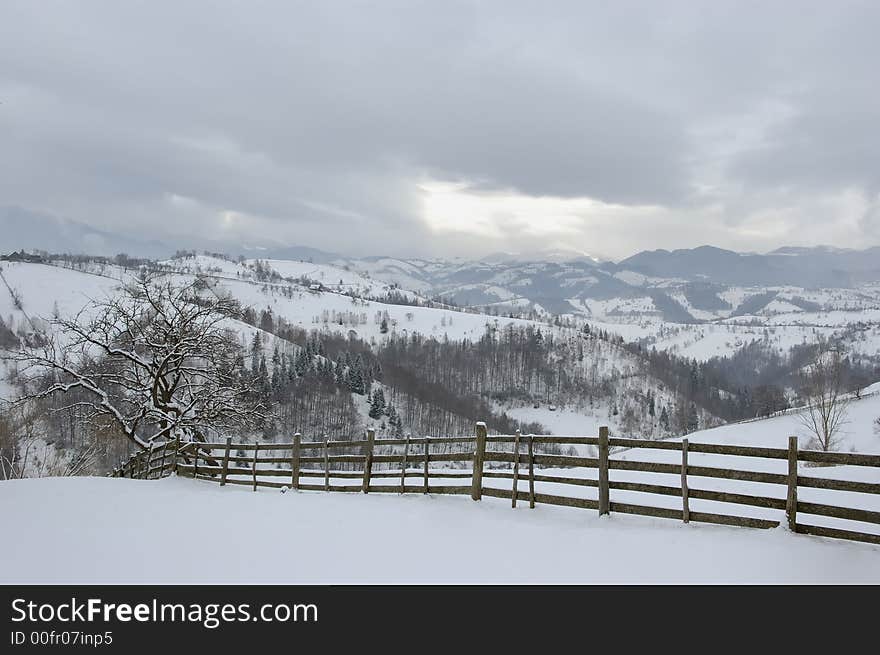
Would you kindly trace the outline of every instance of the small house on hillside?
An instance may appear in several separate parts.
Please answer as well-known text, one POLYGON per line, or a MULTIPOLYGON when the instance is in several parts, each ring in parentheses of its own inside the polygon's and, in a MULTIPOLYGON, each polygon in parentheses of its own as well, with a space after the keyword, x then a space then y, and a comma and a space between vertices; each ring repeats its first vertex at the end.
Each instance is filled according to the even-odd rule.
POLYGON ((0 261, 18 262, 37 263, 41 263, 45 260, 39 255, 26 253, 23 249, 17 252, 13 252, 7 255, 0 255, 0 261))

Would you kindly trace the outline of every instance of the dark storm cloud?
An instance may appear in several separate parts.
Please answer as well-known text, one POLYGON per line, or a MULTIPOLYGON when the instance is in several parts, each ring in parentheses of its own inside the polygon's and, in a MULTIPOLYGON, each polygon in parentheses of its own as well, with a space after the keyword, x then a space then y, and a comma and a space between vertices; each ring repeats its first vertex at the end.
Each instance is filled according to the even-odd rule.
MULTIPOLYGON (((707 240, 738 247, 770 247, 790 227, 803 239, 825 239, 815 228, 833 212, 857 212, 863 234, 875 233, 879 141, 873 125, 880 100, 872 69, 880 54, 874 33, 880 14, 873 3, 756 3, 320 2, 56 3, 13 0, 0 8, 0 203, 50 212, 98 226, 173 238, 205 235, 240 243, 243 237, 268 243, 301 243, 351 252, 476 253, 482 248, 441 230, 424 215, 422 181, 464 182, 467 193, 558 199, 590 198, 615 208, 614 219, 582 209, 555 238, 551 229, 535 238, 618 254, 656 245, 691 245, 707 240), (781 215, 777 234, 755 228, 766 214, 781 215), (599 224, 607 233, 607 245, 595 242, 599 224)), ((502 231, 485 250, 532 239, 502 231)), ((861 235, 837 230, 841 246, 861 235)))

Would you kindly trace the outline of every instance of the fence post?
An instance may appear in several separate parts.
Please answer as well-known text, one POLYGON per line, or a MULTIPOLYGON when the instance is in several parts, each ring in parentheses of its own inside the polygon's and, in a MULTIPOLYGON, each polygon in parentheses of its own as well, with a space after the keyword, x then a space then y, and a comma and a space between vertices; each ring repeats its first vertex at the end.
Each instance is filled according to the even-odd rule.
POLYGON ((533 435, 528 435, 528 455, 529 477, 529 497, 530 509, 534 509, 535 505, 534 474, 534 458, 533 439, 533 435))
POLYGON ((599 428, 599 443, 598 447, 599 463, 598 479, 599 487, 598 496, 599 516, 611 513, 610 512, 608 458, 609 456, 608 429, 605 425, 599 428))
POLYGON ((368 493, 371 479, 371 473, 375 435, 375 431, 372 429, 367 429, 367 451, 365 455, 364 471, 362 489, 362 493, 368 493))
POLYGON ((149 449, 146 453, 144 460, 144 464, 142 467, 142 479, 148 480, 150 478, 150 474, 151 462, 155 444, 151 442, 149 449))
POLYGON ((478 422, 475 429, 476 435, 476 445, 473 457, 472 490, 471 495, 473 500, 481 500, 482 485, 483 465, 485 456, 487 429, 486 424, 482 422, 478 422))
POLYGON ((689 523, 689 496, 687 478, 688 456, 688 439, 684 438, 682 441, 682 452, 681 475, 682 498, 683 504, 683 523, 689 523))
POLYGON ((292 478, 291 483, 293 489, 298 490, 299 486, 300 468, 300 456, 301 434, 298 432, 294 434, 291 462, 292 478))
POLYGON ((401 488, 400 492, 401 494, 405 493, 405 482, 407 462, 408 454, 410 443, 410 438, 407 434, 406 440, 402 463, 401 474, 401 488))
POLYGON ((180 446, 180 440, 178 435, 174 440, 174 444, 172 460, 172 473, 177 476, 178 468, 178 453, 180 446))
POLYGON ((512 495, 512 508, 516 508, 517 498, 517 492, 519 469, 519 448, 521 432, 518 428, 515 433, 514 452, 512 495))
POLYGON ((423 493, 427 495, 429 488, 429 438, 426 434, 424 445, 424 482, 423 493))
POLYGON ((257 468, 258 446, 256 439, 255 438, 254 447, 254 453, 252 463, 252 471, 253 487, 253 491, 256 492, 257 490, 257 468))
POLYGON ((797 531, 796 515, 797 513, 797 490, 798 438, 794 436, 789 437, 788 460, 788 489, 786 507, 789 529, 793 532, 797 531))
POLYGON ((220 486, 225 486, 227 478, 229 461, 230 456, 231 442, 231 437, 227 437, 226 442, 226 446, 224 458, 222 466, 222 472, 221 477, 220 486))
POLYGON ((199 455, 200 455, 198 447, 195 446, 195 442, 188 442, 193 445, 194 462, 193 479, 197 479, 198 471, 198 467, 199 455))
POLYGON ((329 485, 330 487, 329 478, 329 439, 325 434, 324 446, 323 450, 324 466, 324 490, 329 492, 329 485))
POLYGON ((164 477, 165 473, 166 462, 167 456, 168 440, 166 439, 163 443, 162 455, 161 464, 159 475, 160 479, 164 477))

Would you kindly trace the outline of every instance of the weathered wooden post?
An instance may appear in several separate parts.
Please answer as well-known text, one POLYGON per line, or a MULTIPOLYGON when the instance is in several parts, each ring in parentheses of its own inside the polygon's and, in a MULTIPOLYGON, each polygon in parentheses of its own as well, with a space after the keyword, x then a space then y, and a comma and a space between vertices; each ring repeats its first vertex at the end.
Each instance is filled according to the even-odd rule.
POLYGON ((178 453, 180 446, 180 439, 178 435, 174 440, 174 443, 172 459, 172 473, 177 475, 178 471, 178 453))
POLYGON ((424 444, 424 461, 423 484, 423 494, 427 494, 429 490, 429 438, 426 434, 424 444))
POLYGON ((164 477, 166 464, 168 444, 167 438, 163 443, 161 463, 159 474, 160 479, 164 477))
POLYGON ((329 460, 329 438, 325 435, 323 452, 324 470, 324 491, 330 491, 330 487, 329 460))
POLYGON ((253 491, 256 492, 257 490, 257 466, 258 448, 259 444, 255 440, 254 445, 254 453, 252 461, 252 469, 253 491))
POLYGON ((291 460, 291 472, 292 476, 291 483, 293 490, 299 490, 300 465, 301 434, 297 432, 294 437, 291 460))
POLYGON ((681 475, 682 498, 683 504, 683 523, 689 523, 689 498, 687 478, 688 456, 688 439, 684 438, 682 441, 682 452, 681 475))
POLYGON ((515 433, 513 467, 512 499, 512 508, 516 508, 517 498, 517 491, 519 471, 519 450, 520 438, 521 434, 518 428, 515 433))
POLYGON ((599 451, 599 462, 598 481, 599 485, 598 494, 598 510, 600 515, 610 514, 609 481, 608 457, 609 459, 608 428, 602 425, 599 429, 598 449, 599 451))
POLYGON ((196 447, 194 442, 189 442, 189 445, 193 446, 192 450, 194 457, 194 462, 193 479, 197 479, 198 473, 198 467, 199 455, 200 455, 198 447, 196 447))
POLYGON ((150 443, 149 451, 146 451, 144 462, 142 469, 142 479, 146 480, 150 479, 151 465, 153 454, 155 447, 155 443, 150 443))
POLYGON ((150 444, 149 450, 141 450, 141 458, 140 465, 138 468, 138 477, 142 480, 147 480, 147 470, 150 465, 150 457, 153 451, 153 444, 150 444))
POLYGON ((405 445, 402 462, 401 473, 400 492, 401 494, 405 493, 405 482, 407 462, 408 454, 410 443, 410 437, 411 436, 407 435, 405 445))
POLYGON ((476 435, 476 445, 473 457, 472 490, 471 496, 473 500, 480 500, 482 495, 482 487, 483 465, 485 457, 487 430, 485 422, 478 422, 475 429, 476 435))
POLYGON ((226 442, 225 454, 223 460, 221 477, 220 486, 225 486, 227 478, 229 461, 230 456, 231 442, 231 437, 227 437, 226 442))
POLYGON ((789 437, 788 460, 788 489, 786 507, 786 513, 788 520, 789 529, 793 532, 797 532, 797 525, 796 521, 797 507, 798 443, 798 438, 794 436, 789 437))
POLYGON ((534 459, 533 436, 531 433, 528 437, 528 456, 529 478, 529 497, 530 509, 534 509, 535 505, 534 472, 534 459))
POLYGON ((375 431, 372 429, 367 429, 367 444, 365 458, 362 491, 364 493, 368 493, 371 479, 371 473, 373 458, 373 453, 375 437, 375 431))

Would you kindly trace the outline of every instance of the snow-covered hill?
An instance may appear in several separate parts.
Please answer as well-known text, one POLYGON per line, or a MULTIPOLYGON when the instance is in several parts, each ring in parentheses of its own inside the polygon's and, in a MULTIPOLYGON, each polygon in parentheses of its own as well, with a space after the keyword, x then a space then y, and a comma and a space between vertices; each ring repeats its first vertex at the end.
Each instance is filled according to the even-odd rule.
MULTIPOLYGON (((418 335, 441 342, 478 342, 487 332, 499 339, 508 327, 539 330, 556 344, 550 369, 554 376, 563 372, 581 379, 578 392, 559 393, 551 378, 530 396, 490 378, 484 388, 469 390, 517 422, 538 422, 551 433, 573 434, 594 433, 599 425, 608 425, 614 434, 627 434, 653 438, 664 436, 677 429, 659 425, 664 407, 670 416, 682 397, 675 380, 663 382, 646 368, 643 357, 612 340, 586 339, 582 320, 560 322, 490 315, 447 307, 425 306, 425 295, 375 279, 346 262, 323 264, 282 260, 234 260, 220 256, 192 255, 161 261, 162 270, 183 282, 200 277, 208 284, 205 293, 231 296, 252 312, 251 324, 232 320, 227 326, 239 333, 243 347, 247 349, 258 332, 268 361, 277 347, 282 355, 295 356, 301 347, 260 329, 257 318, 266 313, 292 327, 322 335, 335 335, 350 343, 362 343, 375 350, 391 339, 409 339, 418 335), (376 300, 391 292, 399 293, 398 303, 376 300)), ((656 314, 645 318, 655 306, 650 297, 580 301, 593 329, 622 334, 627 340, 700 360, 735 351, 755 341, 784 355, 791 346, 814 340, 818 330, 830 335, 836 327, 818 328, 805 325, 757 325, 743 322, 744 316, 706 324, 673 324, 656 314)), ((75 267, 43 264, 3 262, 2 273, 7 286, 0 287, 0 317, 14 334, 25 335, 45 329, 52 314, 72 316, 91 299, 115 293, 121 283, 136 272, 106 263, 80 263, 75 267)), ((448 267, 443 262, 378 259, 371 274, 395 266, 413 276, 427 278, 448 267)), ((863 330, 851 332, 855 351, 876 358, 880 341, 880 326, 868 322, 863 330)), ((364 425, 384 429, 386 418, 369 419, 369 399, 358 395, 353 401, 364 425)), ((697 407, 694 424, 703 427, 721 423, 706 407, 697 407)), ((510 266, 506 263, 482 265, 495 284, 505 284, 514 278, 501 275, 497 266, 510 266)), ((752 296, 745 289, 725 295, 731 306, 752 296)), ((852 294, 832 295, 825 299, 844 307, 855 300, 852 294)), ((541 263, 522 265, 521 272, 538 275, 545 267, 541 263)), ((823 299, 818 291, 797 302, 818 304, 823 299)), ((598 271, 596 261, 571 264, 598 271)), ((471 272, 471 264, 457 263, 459 273, 471 272)), ((11 397, 14 390, 4 385, 0 396, 11 397)), ((406 410, 411 399, 397 399, 406 410)), ((788 289, 785 297, 796 298, 794 290, 788 289)), ((635 278, 631 281, 644 284, 648 278, 635 278)), ((372 389, 384 388, 378 380, 372 389)))
POLYGON ((877 356, 880 351, 880 271, 868 266, 861 253, 853 254, 858 265, 850 277, 818 276, 827 282, 844 280, 849 286, 820 286, 813 275, 804 275, 799 286, 793 273, 779 274, 780 261, 809 271, 809 258, 829 255, 823 252, 776 253, 764 265, 767 270, 750 273, 747 265, 741 275, 714 273, 710 265, 714 257, 726 258, 741 268, 748 258, 731 252, 695 249, 668 254, 672 259, 705 258, 705 273, 698 273, 693 262, 683 266, 681 276, 672 272, 678 269, 652 263, 649 252, 617 264, 587 259, 563 261, 519 261, 510 258, 468 262, 459 260, 433 261, 382 258, 340 259, 335 262, 384 282, 415 290, 424 295, 440 295, 462 305, 502 313, 531 313, 537 316, 561 315, 594 323, 626 337, 644 339, 648 345, 671 349, 679 354, 704 360, 717 355, 729 355, 750 339, 756 330, 770 329, 772 341, 783 350, 817 334, 842 336, 858 354, 877 356), (740 280, 767 278, 764 284, 736 282, 740 280))
MULTIPOLYGON (((226 326, 239 333, 243 348, 247 351, 255 333, 260 333, 269 373, 272 369, 271 355, 277 348, 282 355, 296 356, 300 347, 260 329, 258 319, 264 312, 292 327, 363 343, 376 349, 390 339, 409 339, 419 335, 442 342, 478 341, 488 332, 500 336, 509 328, 526 328, 542 332, 568 351, 567 371, 588 380, 593 392, 582 398, 549 396, 549 386, 543 402, 562 404, 559 413, 545 416, 552 419, 567 415, 584 417, 583 425, 609 424, 616 430, 629 420, 627 430, 654 436, 665 433, 657 428, 656 418, 641 426, 648 393, 656 399, 658 417, 662 406, 672 408, 678 400, 675 389, 646 374, 638 356, 613 343, 585 339, 577 325, 555 325, 540 321, 414 304, 398 304, 367 299, 395 289, 334 265, 315 265, 304 262, 248 260, 234 261, 220 257, 197 255, 162 261, 162 270, 183 282, 190 282, 197 276, 207 282, 206 294, 230 295, 255 316, 251 324, 228 320, 226 326), (606 390, 596 395, 604 381, 606 390)), ((138 272, 110 264, 85 262, 74 266, 8 262, 1 269, 9 288, 0 288, 0 315, 11 332, 23 337, 49 329, 49 320, 54 315, 73 317, 91 300, 117 294, 122 283, 138 272)), ((530 421, 531 400, 525 404, 495 403, 495 407, 515 420, 530 421)), ((370 405, 365 397, 352 398, 364 424, 382 429, 386 419, 371 420, 367 415, 370 405)), ((486 399, 499 392, 507 396, 521 392, 495 382, 478 393, 486 399)), ((718 423, 718 419, 701 408, 696 410, 700 426, 718 423)), ((550 432, 566 431, 557 420, 550 420, 550 432)), ((15 390, 6 385, 0 396, 14 398, 15 390)), ((401 411, 409 410, 407 399, 400 399, 401 411)), ((421 299, 407 291, 414 302, 421 299)))

